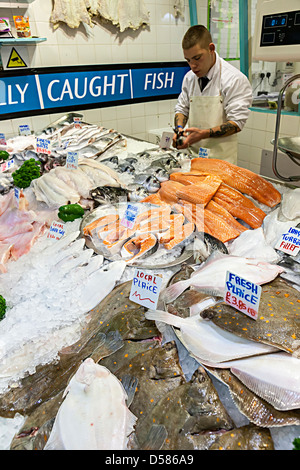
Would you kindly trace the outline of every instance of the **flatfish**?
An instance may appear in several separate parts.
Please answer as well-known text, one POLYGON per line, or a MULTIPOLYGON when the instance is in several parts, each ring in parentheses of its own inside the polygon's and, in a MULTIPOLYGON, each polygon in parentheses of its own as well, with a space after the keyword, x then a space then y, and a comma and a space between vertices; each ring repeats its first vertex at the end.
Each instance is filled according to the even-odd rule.
POLYGON ((0 405, 0 415, 4 417, 13 417, 17 412, 28 415, 38 406, 56 395, 65 388, 70 378, 77 368, 81 361, 87 357, 93 357, 97 361, 103 357, 107 356, 123 346, 123 342, 120 336, 117 332, 106 335, 100 332, 90 330, 88 328, 83 331, 81 339, 76 343, 66 348, 59 352, 58 360, 44 365, 37 366, 35 373, 22 379, 19 386, 11 388, 1 396, 0 405))
POLYGON ((240 412, 248 418, 250 422, 260 427, 267 428, 296 425, 300 425, 300 409, 295 410, 283 411, 277 410, 270 404, 251 391, 228 369, 214 369, 206 367, 206 369, 210 372, 217 378, 227 385, 230 391, 230 394, 234 401, 240 412))
POLYGON ((195 434, 188 437, 193 444, 195 450, 260 450, 258 451, 266 450, 274 450, 274 443, 269 429, 259 427, 252 424, 239 427, 228 431, 225 430, 221 432, 205 434, 195 434))
POLYGON ((164 395, 179 385, 185 382, 184 375, 179 360, 177 348, 174 341, 171 341, 145 352, 136 355, 125 365, 116 371, 115 374, 122 382, 123 378, 130 376, 138 380, 137 390, 134 396, 130 409, 133 414, 141 421, 164 395))
POLYGON ((202 318, 211 320, 214 324, 227 331, 235 334, 238 336, 270 345, 290 353, 298 353, 300 346, 300 299, 299 292, 282 279, 277 278, 271 282, 262 286, 262 291, 260 301, 258 319, 254 320, 230 306, 224 303, 213 306, 206 309, 200 314, 202 318))
POLYGON ((182 384, 171 390, 164 395, 151 410, 144 419, 138 421, 135 429, 137 440, 143 442, 153 423, 164 425, 167 432, 167 438, 161 450, 171 450, 194 449, 186 435, 207 432, 217 432, 221 430, 228 430, 233 428, 234 424, 219 398, 217 393, 210 378, 203 368, 199 367, 194 373, 190 381, 182 384))

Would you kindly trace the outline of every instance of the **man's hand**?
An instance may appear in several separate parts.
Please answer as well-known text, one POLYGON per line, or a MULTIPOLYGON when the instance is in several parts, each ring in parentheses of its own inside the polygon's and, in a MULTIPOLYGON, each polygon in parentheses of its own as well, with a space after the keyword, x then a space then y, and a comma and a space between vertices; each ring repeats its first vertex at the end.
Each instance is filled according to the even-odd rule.
POLYGON ((209 130, 205 129, 200 129, 195 127, 191 127, 186 129, 183 134, 184 138, 184 142, 183 145, 176 147, 179 149, 183 149, 187 148, 192 145, 201 140, 209 137, 209 130))

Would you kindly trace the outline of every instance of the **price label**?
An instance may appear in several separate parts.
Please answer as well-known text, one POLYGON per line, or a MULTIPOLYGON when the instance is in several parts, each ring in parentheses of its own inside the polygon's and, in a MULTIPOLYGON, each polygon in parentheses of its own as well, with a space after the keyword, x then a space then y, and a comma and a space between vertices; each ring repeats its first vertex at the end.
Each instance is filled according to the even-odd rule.
POLYGON ((19 125, 19 135, 27 136, 32 134, 31 133, 30 126, 27 124, 23 125, 19 125))
POLYGON ((173 136, 173 133, 167 132, 163 132, 160 141, 160 148, 165 149, 169 149, 171 145, 173 136))
POLYGON ((0 133, 0 145, 5 145, 3 146, 7 145, 7 144, 6 140, 5 135, 4 133, 0 133))
POLYGON ((279 250, 292 256, 296 256, 298 254, 300 247, 300 229, 294 228, 296 227, 290 227, 287 233, 282 234, 280 239, 275 246, 275 248, 279 250))
POLYGON ((78 167, 78 152, 69 152, 67 153, 66 164, 66 168, 69 169, 77 169, 78 167))
POLYGON ((209 157, 210 149, 206 148, 204 148, 200 147, 199 150, 198 157, 201 158, 207 158, 209 157))
POLYGON ((253 319, 257 320, 258 314, 259 305, 261 293, 261 286, 255 284, 231 272, 227 271, 226 276, 226 282, 224 300, 225 302, 253 319))
POLYGON ((74 127, 77 129, 81 129, 82 127, 82 122, 80 117, 74 117, 74 127))
POLYGON ((162 282, 162 277, 158 275, 140 269, 136 269, 134 273, 129 300, 150 309, 156 309, 160 291, 162 282))
POLYGON ((138 213, 138 207, 131 204, 128 204, 125 212, 121 221, 121 225, 122 225, 128 228, 132 229, 135 223, 136 218, 138 213))
POLYGON ((51 225, 48 233, 47 238, 58 240, 62 238, 65 233, 65 226, 64 224, 59 222, 53 221, 51 225))
POLYGON ((15 187, 14 190, 14 192, 16 205, 19 209, 20 195, 20 189, 15 187))
POLYGON ((37 153, 41 153, 49 155, 51 154, 51 141, 47 139, 39 138, 37 136, 36 141, 36 151, 37 153))
POLYGON ((3 172, 7 171, 12 168, 15 164, 14 159, 12 159, 7 161, 6 161, 0 165, 0 171, 3 172))

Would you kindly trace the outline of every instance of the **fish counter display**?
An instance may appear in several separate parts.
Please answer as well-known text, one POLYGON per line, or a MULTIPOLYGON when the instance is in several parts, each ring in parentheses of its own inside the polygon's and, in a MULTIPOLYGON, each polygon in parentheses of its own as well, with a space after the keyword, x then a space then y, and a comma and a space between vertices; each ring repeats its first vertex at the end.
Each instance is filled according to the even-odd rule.
POLYGON ((86 449, 119 450, 291 450, 300 437, 300 284, 299 280, 300 202, 299 189, 266 179, 247 170, 217 159, 196 158, 175 149, 166 149, 122 135, 113 129, 82 123, 50 128, 38 135, 18 136, 6 142, 0 176, 0 320, 0 448, 16 450, 74 450, 86 449), (155 308, 149 308, 142 300, 132 301, 133 281, 138 272, 145 280, 143 287, 148 289, 151 279, 160 278, 155 308), (253 300, 259 290, 257 313, 246 309, 247 289, 251 286, 253 300), (228 283, 228 272, 236 282, 228 283))

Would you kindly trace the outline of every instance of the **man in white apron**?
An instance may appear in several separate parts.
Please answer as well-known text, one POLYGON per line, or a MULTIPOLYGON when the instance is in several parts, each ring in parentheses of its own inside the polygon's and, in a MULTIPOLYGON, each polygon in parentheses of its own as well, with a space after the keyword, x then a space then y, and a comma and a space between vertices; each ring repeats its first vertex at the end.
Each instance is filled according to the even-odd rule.
POLYGON ((237 133, 242 130, 250 113, 249 107, 252 103, 252 88, 248 79, 244 74, 220 57, 216 51, 209 32, 202 24, 190 27, 182 40, 183 53, 191 69, 184 77, 182 85, 182 90, 175 108, 175 129, 185 137, 182 145, 176 143, 177 133, 173 138, 173 145, 179 149, 188 149, 198 157, 200 147, 209 149, 209 157, 227 160, 232 164, 237 164, 237 133), (184 128, 188 121, 188 128, 184 128))

